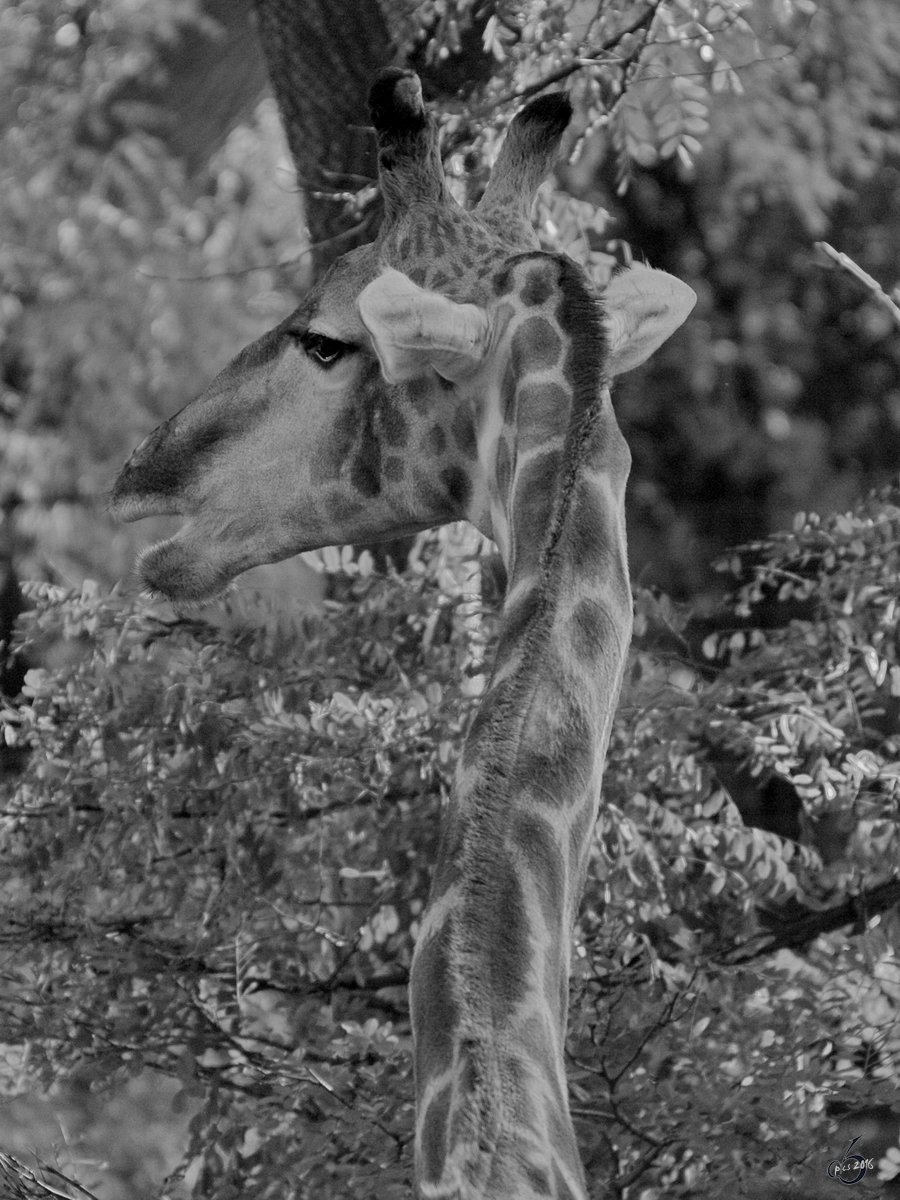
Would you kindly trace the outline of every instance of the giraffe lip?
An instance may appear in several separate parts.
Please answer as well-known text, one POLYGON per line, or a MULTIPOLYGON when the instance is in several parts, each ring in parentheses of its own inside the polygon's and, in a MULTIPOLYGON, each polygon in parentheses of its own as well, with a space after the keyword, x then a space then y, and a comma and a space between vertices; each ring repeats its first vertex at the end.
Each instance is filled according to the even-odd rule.
POLYGON ((194 522, 188 520, 180 530, 172 536, 152 544, 140 554, 136 572, 142 584, 151 594, 179 603, 204 603, 220 595, 245 567, 232 561, 229 555, 222 553, 210 553, 210 545, 200 538, 194 522))
POLYGON ((118 490, 118 485, 113 491, 108 504, 108 512, 114 519, 123 523, 131 523, 149 517, 184 515, 182 509, 176 502, 157 496, 143 496, 118 490))

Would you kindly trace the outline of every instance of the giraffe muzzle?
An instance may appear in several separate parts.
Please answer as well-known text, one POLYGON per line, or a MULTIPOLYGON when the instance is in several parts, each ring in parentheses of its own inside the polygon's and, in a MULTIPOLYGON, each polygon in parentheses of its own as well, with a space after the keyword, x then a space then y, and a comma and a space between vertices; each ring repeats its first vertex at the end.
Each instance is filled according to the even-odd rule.
POLYGON ((108 505, 110 513, 117 521, 130 522, 153 516, 181 515, 185 512, 182 496, 183 473, 171 448, 172 423, 168 421, 158 427, 139 444, 121 470, 113 486, 108 505))
POLYGON ((227 590, 235 576, 244 568, 231 562, 225 554, 215 552, 214 547, 203 538, 201 547, 194 525, 189 521, 175 536, 154 544, 141 553, 137 566, 137 574, 142 587, 152 595, 180 604, 200 604, 208 602, 227 590))

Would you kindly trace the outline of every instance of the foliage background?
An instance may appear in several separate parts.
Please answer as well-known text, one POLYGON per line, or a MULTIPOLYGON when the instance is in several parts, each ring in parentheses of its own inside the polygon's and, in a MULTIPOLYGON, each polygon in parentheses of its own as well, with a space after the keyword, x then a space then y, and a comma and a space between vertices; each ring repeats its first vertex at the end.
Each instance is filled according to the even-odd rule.
MULTIPOLYGON (((377 219, 377 202, 348 142, 328 177, 298 177, 236 5, 177 0, 6 0, 0 6, 0 476, 3 621, 25 606, 20 657, 5 672, 2 846, 3 1148, 56 1161, 104 1197, 271 1195, 408 1195, 411 1088, 404 983, 453 763, 473 700, 467 681, 491 649, 495 603, 474 606, 466 588, 480 543, 459 530, 421 541, 402 581, 347 551, 257 574, 222 609, 188 616, 107 595, 154 529, 112 527, 102 496, 133 444, 198 392, 239 347, 283 317, 315 273, 377 219), (198 103, 206 62, 229 64, 198 103)), ((631 253, 688 279, 700 298, 690 325, 617 391, 617 408, 636 459, 629 498, 632 569, 639 583, 636 646, 608 768, 607 800, 577 939, 569 1071, 587 1169, 599 1196, 828 1196, 841 1190, 823 1171, 861 1128, 889 1188, 897 1167, 896 883, 900 670, 896 634, 898 511, 892 489, 858 500, 895 472, 900 407, 900 337, 885 305, 814 251, 825 237, 889 288, 898 277, 900 17, 892 0, 673 0, 661 3, 357 5, 361 19, 390 29, 397 52, 418 67, 444 118, 448 171, 476 191, 504 124, 521 99, 552 78, 571 86, 589 137, 537 206, 541 238, 574 254, 599 280, 631 253), (757 540, 716 575, 710 563, 730 545, 757 540)))

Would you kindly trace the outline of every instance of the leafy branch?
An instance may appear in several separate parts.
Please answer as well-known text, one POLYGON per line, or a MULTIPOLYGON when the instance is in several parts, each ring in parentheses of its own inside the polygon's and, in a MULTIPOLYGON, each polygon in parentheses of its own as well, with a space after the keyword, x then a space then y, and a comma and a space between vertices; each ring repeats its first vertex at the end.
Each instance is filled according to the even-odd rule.
POLYGON ((523 88, 510 91, 491 102, 491 108, 517 100, 525 100, 539 93, 545 88, 566 79, 585 67, 596 63, 632 34, 642 31, 648 33, 663 0, 656 0, 630 23, 602 42, 598 48, 588 53, 580 55, 564 66, 552 71, 535 82, 523 88))
POLYGON ((762 918, 771 927, 726 957, 729 963, 746 963, 758 958, 770 955, 782 949, 800 950, 810 945, 817 937, 853 925, 852 934, 860 934, 874 917, 888 912, 900 903, 900 878, 895 878, 851 897, 839 905, 820 911, 803 908, 799 910, 802 914, 783 919, 776 913, 763 913, 762 918))

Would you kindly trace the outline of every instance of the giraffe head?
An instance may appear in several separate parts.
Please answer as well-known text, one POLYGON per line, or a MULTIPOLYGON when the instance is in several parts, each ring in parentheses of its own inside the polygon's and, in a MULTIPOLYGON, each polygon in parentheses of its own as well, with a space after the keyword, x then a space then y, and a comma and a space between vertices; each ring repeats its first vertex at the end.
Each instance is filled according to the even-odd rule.
MULTIPOLYGON (((535 100, 515 117, 482 201, 468 213, 450 196, 442 173, 434 122, 426 111, 416 75, 393 68, 379 75, 369 98, 379 144, 379 175, 386 215, 377 241, 343 256, 292 314, 240 353, 203 394, 150 434, 131 456, 114 485, 110 510, 126 522, 150 515, 177 514, 185 519, 180 532, 142 554, 138 572, 147 588, 173 600, 204 601, 248 568, 328 544, 388 539, 467 517, 490 536, 504 500, 495 478, 498 426, 517 417, 500 415, 500 378, 514 347, 509 343, 517 263, 523 256, 556 262, 555 256, 539 254, 528 216, 536 189, 552 163, 571 112, 566 96, 554 93, 535 100)), ((643 269, 624 273, 604 293, 606 344, 586 349, 602 359, 603 379, 637 364, 681 323, 694 300, 689 289, 667 275, 643 269)), ((526 305, 548 313, 554 282, 537 271, 526 277, 526 305)))

